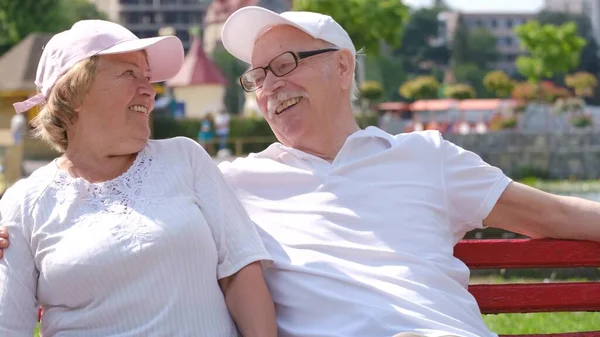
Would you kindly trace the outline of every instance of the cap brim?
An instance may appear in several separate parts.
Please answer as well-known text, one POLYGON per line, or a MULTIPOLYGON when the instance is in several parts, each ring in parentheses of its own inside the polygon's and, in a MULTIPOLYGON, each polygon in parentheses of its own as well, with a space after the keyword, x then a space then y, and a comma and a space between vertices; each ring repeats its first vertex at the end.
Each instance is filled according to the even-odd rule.
POLYGON ((139 39, 122 42, 102 51, 97 54, 102 55, 119 54, 143 50, 147 52, 148 61, 151 72, 151 82, 160 82, 165 81, 173 77, 179 72, 184 60, 184 50, 181 41, 176 36, 164 36, 158 37, 139 39))
POLYGON ((266 29, 273 26, 283 24, 290 25, 303 31, 310 35, 311 33, 295 23, 274 12, 261 7, 253 6, 248 6, 240 9, 234 13, 228 18, 223 26, 221 34, 221 40, 226 50, 235 57, 251 65, 253 48, 257 38, 266 29))

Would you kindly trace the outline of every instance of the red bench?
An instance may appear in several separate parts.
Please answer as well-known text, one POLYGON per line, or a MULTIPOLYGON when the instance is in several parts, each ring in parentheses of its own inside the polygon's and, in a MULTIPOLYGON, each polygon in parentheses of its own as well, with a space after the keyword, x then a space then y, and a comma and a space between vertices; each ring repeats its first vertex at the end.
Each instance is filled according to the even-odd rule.
MULTIPOLYGON (((515 240, 463 240, 455 246, 455 256, 462 260, 471 269, 547 268, 600 267, 600 243, 588 241, 555 240, 545 239, 535 240, 523 239, 515 240)), ((600 282, 562 282, 556 283, 473 285, 469 286, 469 290, 477 300, 483 314, 513 313, 554 312, 600 311, 600 282)), ((557 337, 600 337, 600 331, 554 334, 526 335, 530 337, 552 336, 557 337)))
MULTIPOLYGON (((455 256, 462 260, 471 269, 520 268, 560 268, 583 267, 600 267, 600 243, 585 241, 553 240, 537 240, 519 239, 517 240, 463 240, 456 245, 454 250, 455 256)), ((483 314, 515 313, 594 311, 600 311, 600 282, 564 282, 558 283, 476 285, 469 286, 469 290, 475 297, 483 314)), ((541 337, 545 336, 560 337, 600 337, 600 331, 570 333, 527 335, 529 337, 541 337)), ((40 308, 38 320, 42 313, 40 308)))

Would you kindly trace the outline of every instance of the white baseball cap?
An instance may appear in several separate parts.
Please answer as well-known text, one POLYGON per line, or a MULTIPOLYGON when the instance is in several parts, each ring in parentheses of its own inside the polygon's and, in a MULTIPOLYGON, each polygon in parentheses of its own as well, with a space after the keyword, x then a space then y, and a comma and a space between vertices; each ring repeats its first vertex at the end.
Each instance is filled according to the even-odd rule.
POLYGON ((255 6, 248 6, 235 11, 226 21, 222 29, 221 38, 223 44, 227 51, 235 57, 249 64, 251 63, 251 58, 255 42, 266 29, 276 25, 289 25, 301 30, 308 34, 314 38, 326 41, 342 49, 348 49, 354 56, 356 53, 356 49, 347 32, 330 16, 312 12, 290 11, 279 14, 261 7, 255 6))
POLYGON ((28 110, 39 104, 45 102, 51 90, 57 81, 61 77, 77 63, 91 56, 98 55, 120 54, 142 50, 146 51, 151 74, 151 82, 159 82, 164 81, 176 75, 182 66, 184 58, 184 50, 181 42, 176 36, 169 36, 140 39, 130 31, 121 25, 109 21, 99 20, 83 20, 74 24, 71 29, 55 34, 44 47, 37 69, 35 84, 40 93, 23 102, 13 104, 16 111, 21 112, 28 110))

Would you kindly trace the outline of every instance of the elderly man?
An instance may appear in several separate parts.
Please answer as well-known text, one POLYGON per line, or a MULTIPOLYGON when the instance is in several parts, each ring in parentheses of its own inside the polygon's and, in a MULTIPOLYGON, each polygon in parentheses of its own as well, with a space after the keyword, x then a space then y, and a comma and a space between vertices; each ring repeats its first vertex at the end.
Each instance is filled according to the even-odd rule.
POLYGON ((258 104, 279 141, 262 152, 219 166, 258 227, 275 264, 264 272, 276 306, 279 337, 387 337, 397 334, 405 336, 497 336, 485 327, 476 302, 467 290, 469 269, 453 255, 453 247, 468 231, 485 226, 492 226, 536 237, 600 240, 600 204, 580 199, 552 195, 513 182, 498 169, 483 162, 480 157, 443 139, 438 132, 430 131, 391 135, 375 127, 360 130, 352 113, 351 102, 356 92, 354 77, 356 50, 346 31, 330 17, 316 13, 287 12, 280 15, 258 7, 245 7, 233 14, 223 26, 222 40, 229 53, 253 66, 239 79, 245 91, 255 91, 258 104))

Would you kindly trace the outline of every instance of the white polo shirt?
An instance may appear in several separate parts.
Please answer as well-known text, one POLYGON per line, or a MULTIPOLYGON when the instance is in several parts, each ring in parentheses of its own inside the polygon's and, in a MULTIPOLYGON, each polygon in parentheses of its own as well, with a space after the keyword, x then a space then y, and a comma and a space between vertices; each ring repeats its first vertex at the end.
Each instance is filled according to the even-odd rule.
POLYGON ((375 127, 369 127, 350 136, 332 163, 306 153, 275 143, 264 151, 230 163, 223 163, 219 166, 256 224, 274 263, 266 272, 266 278, 276 304, 280 337, 385 337, 406 331, 432 336, 451 334, 468 337, 497 336, 486 328, 474 299, 467 291, 469 269, 453 255, 453 247, 469 230, 482 227, 482 222, 511 180, 500 170, 487 164, 477 155, 444 140, 438 131, 415 132, 393 136, 375 127))

